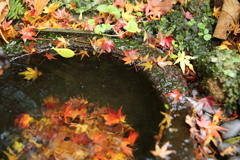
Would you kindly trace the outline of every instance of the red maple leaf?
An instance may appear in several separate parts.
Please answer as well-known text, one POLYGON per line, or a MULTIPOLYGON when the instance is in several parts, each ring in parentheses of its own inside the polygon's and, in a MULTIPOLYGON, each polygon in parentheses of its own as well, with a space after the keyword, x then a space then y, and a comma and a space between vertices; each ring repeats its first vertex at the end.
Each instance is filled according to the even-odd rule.
POLYGON ((170 91, 173 93, 163 94, 167 97, 169 97, 174 98, 173 102, 171 103, 173 103, 179 100, 181 101, 182 99, 182 94, 181 94, 179 89, 175 89, 170 91))
POLYGON ((35 52, 37 52, 35 48, 34 49, 35 45, 34 47, 34 42, 32 41, 29 46, 30 47, 28 47, 24 45, 22 46, 27 50, 23 50, 23 52, 30 53, 31 54, 35 52))
POLYGON ((125 64, 129 64, 134 60, 138 59, 140 54, 137 52, 139 50, 135 50, 134 49, 126 51, 122 50, 125 55, 125 57, 121 59, 119 59, 125 61, 124 65, 125 64))
POLYGON ((35 31, 32 27, 28 26, 29 27, 24 27, 23 29, 18 32, 21 34, 22 34, 21 39, 23 39, 24 43, 25 42, 28 40, 34 40, 36 39, 32 37, 35 36, 36 36, 36 32, 35 31))
POLYGON ((214 112, 213 104, 220 104, 217 102, 212 98, 214 96, 208 96, 206 97, 199 100, 201 101, 198 101, 202 104, 201 105, 202 110, 204 108, 208 109, 209 112, 210 110, 213 114, 214 112))
POLYGON ((126 115, 122 115, 122 106, 118 111, 118 113, 117 113, 112 109, 109 107, 108 109, 109 113, 107 114, 102 115, 104 118, 106 122, 104 123, 107 125, 117 124, 117 123, 121 122, 125 122, 125 119, 126 115))
POLYGON ((116 49, 116 47, 115 47, 113 42, 109 41, 109 39, 107 38, 100 38, 102 39, 98 39, 96 42, 96 45, 100 48, 101 48, 100 53, 101 55, 104 51, 108 51, 106 52, 110 53, 112 49, 116 49))
POLYGON ((160 45, 162 45, 163 49, 163 50, 172 48, 172 41, 176 41, 171 37, 173 36, 164 36, 162 40, 160 41, 160 45))
POLYGON ((191 19, 194 18, 190 13, 189 11, 188 11, 184 13, 184 17, 187 19, 191 19))

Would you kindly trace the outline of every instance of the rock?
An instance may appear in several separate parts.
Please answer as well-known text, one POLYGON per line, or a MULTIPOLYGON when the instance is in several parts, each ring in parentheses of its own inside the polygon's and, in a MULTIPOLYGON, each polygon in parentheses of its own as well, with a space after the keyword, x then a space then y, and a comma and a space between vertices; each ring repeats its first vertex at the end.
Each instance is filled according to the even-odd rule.
POLYGON ((222 137, 223 140, 231 138, 237 136, 240 132, 240 120, 238 119, 236 119, 225 123, 220 126, 223 127, 227 129, 229 130, 227 131, 218 131, 221 133, 222 137))

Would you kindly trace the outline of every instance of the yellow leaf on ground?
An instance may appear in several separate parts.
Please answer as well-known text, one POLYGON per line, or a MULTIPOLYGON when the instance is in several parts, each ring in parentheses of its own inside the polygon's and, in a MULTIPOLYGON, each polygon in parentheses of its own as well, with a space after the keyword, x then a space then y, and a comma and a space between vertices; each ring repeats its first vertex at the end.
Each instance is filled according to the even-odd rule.
POLYGON ((38 71, 36 67, 34 68, 36 69, 33 69, 29 67, 27 67, 27 71, 20 72, 17 74, 22 75, 26 76, 24 78, 24 79, 31 80, 35 80, 37 77, 42 75, 42 72, 38 71))
POLYGON ((74 56, 75 55, 74 51, 70 50, 72 49, 64 48, 53 48, 58 54, 65 58, 70 58, 74 56))
POLYGON ((152 61, 144 63, 137 65, 140 66, 144 66, 144 70, 143 68, 144 71, 148 69, 152 70, 150 69, 152 69, 152 61))

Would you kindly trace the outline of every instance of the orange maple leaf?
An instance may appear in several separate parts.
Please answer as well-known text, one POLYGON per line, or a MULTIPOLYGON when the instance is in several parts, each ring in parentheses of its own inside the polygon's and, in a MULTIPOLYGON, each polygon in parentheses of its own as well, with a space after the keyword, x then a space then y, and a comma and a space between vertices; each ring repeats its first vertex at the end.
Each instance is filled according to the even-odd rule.
POLYGON ((163 94, 167 97, 171 97, 174 98, 173 102, 171 103, 174 103, 179 100, 180 100, 181 102, 182 98, 183 93, 182 95, 179 89, 175 89, 170 91, 173 93, 163 94))
POLYGON ((30 123, 34 121, 34 117, 33 119, 29 114, 22 114, 17 118, 15 120, 15 124, 17 124, 18 125, 20 129, 28 128, 30 125, 30 123))
POLYGON ((32 41, 29 46, 30 47, 28 47, 24 45, 22 46, 27 50, 23 50, 23 52, 30 53, 31 54, 37 52, 35 48, 34 49, 35 45, 34 47, 34 42, 32 41))
POLYGON ((132 151, 133 149, 127 146, 129 143, 128 141, 122 141, 121 144, 121 148, 126 155, 134 157, 133 156, 132 151))
POLYGON ((68 44, 69 45, 70 45, 69 42, 66 41, 64 37, 60 36, 62 37, 57 37, 57 41, 56 44, 57 42, 56 48, 61 48, 62 47, 66 48, 68 44))
POLYGON ((129 142, 130 145, 133 146, 135 142, 139 135, 139 133, 134 131, 130 131, 128 138, 123 138, 123 140, 129 142))
POLYGON ((102 115, 104 118, 106 122, 104 123, 107 125, 117 124, 117 123, 121 122, 125 122, 125 119, 126 115, 122 115, 122 107, 119 107, 121 108, 117 111, 119 112, 117 113, 112 109, 109 107, 108 109, 109 113, 107 114, 102 115))
POLYGON ((58 58, 54 57, 55 55, 47 53, 43 56, 47 57, 48 60, 56 59, 58 58))
POLYGON ((140 54, 136 51, 139 51, 137 50, 132 49, 127 51, 123 50, 122 50, 125 55, 125 57, 121 59, 119 59, 125 61, 124 65, 125 64, 128 64, 133 63, 131 62, 137 59, 138 59, 140 54))

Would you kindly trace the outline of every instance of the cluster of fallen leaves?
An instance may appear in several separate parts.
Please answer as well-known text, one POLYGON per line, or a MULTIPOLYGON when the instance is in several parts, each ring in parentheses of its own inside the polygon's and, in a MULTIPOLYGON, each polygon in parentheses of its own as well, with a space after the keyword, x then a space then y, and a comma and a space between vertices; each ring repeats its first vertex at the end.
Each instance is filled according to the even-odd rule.
POLYGON ((21 137, 18 140, 14 142, 12 146, 7 148, 7 151, 4 151, 8 158, 12 160, 20 158, 41 160, 52 159, 69 159, 80 160, 84 159, 115 160, 127 160, 133 159, 133 150, 134 144, 139 134, 130 126, 126 123, 125 118, 126 116, 122 114, 122 106, 117 112, 109 107, 99 107, 98 103, 88 103, 88 101, 82 97, 72 98, 67 102, 62 104, 57 98, 51 96, 44 99, 44 104, 46 108, 42 110, 42 114, 40 119, 27 114, 22 114, 17 118, 15 119, 15 123, 22 131, 21 137))

